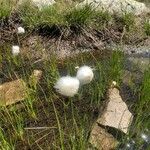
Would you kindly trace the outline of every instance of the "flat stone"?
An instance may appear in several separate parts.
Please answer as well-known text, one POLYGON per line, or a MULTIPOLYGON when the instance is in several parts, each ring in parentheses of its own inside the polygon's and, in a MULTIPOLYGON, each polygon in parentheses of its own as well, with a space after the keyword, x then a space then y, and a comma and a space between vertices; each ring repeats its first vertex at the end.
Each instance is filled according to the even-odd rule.
MULTIPOLYGON (((27 85, 25 81, 22 79, 18 79, 10 82, 7 82, 1 85, 0 86, 0 106, 5 106, 10 105, 16 103, 20 101, 23 101, 26 97, 27 99, 28 90, 30 90, 27 85)), ((33 85, 35 88, 35 86, 38 82, 40 80, 42 73, 42 71, 38 70, 34 70, 32 74, 29 79, 29 84, 33 85)))
POLYGON ((27 88, 26 83, 21 79, 17 79, 19 80, 15 80, 11 82, 7 82, 1 85, 0 86, 0 105, 5 106, 13 104, 19 101, 21 101, 25 99, 26 95, 27 88))
POLYGON ((99 124, 95 123, 91 132, 90 136, 89 141, 92 146, 93 147, 99 150, 112 150, 116 148, 118 143, 118 142, 111 134, 107 133, 107 131, 99 126, 97 125, 99 124))
POLYGON ((97 10, 100 10, 107 11, 113 14, 114 13, 118 15, 125 13, 131 13, 138 16, 139 15, 146 14, 150 12, 149 8, 144 5, 146 4, 139 2, 138 2, 134 0, 85 0, 78 5, 76 6, 82 7, 86 5, 86 4, 90 5, 97 10))
POLYGON ((101 125, 115 128, 120 130, 125 133, 129 132, 128 131, 128 129, 132 121, 133 117, 133 116, 129 110, 126 104, 122 99, 117 88, 113 87, 109 89, 109 97, 107 106, 104 112, 97 121, 97 123, 101 124, 101 125))

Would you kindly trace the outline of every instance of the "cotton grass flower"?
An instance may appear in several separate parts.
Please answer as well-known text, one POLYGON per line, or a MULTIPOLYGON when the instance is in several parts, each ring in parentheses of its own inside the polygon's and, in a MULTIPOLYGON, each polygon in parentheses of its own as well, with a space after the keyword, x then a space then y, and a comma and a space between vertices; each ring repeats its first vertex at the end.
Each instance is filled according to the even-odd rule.
POLYGON ((91 82, 94 76, 92 68, 88 66, 83 66, 78 69, 76 77, 79 79, 80 83, 80 84, 85 85, 83 84, 87 84, 91 82))
POLYGON ((20 52, 20 47, 18 46, 12 46, 12 52, 13 56, 17 56, 20 52))
POLYGON ((17 29, 17 33, 20 34, 24 34, 25 33, 25 29, 22 27, 18 27, 17 29))
POLYGON ((56 82, 56 83, 54 87, 59 94, 60 92, 60 94, 65 96, 72 97, 76 94, 77 94, 79 88, 79 84, 80 84, 78 79, 74 77, 66 76, 62 77, 56 82))

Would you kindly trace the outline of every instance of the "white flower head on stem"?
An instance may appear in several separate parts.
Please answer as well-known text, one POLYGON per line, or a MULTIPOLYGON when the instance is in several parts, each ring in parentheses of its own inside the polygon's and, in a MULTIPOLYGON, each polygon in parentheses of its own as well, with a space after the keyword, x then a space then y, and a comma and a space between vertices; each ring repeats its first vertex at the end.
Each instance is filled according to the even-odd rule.
POLYGON ((78 69, 76 77, 77 77, 82 85, 87 84, 91 82, 94 76, 93 69, 91 67, 87 66, 83 66, 78 69))
POLYGON ((65 96, 72 97, 76 94, 77 94, 79 88, 79 84, 80 84, 78 79, 74 77, 66 76, 62 77, 56 82, 56 83, 54 87, 59 94, 60 92, 60 94, 65 96))

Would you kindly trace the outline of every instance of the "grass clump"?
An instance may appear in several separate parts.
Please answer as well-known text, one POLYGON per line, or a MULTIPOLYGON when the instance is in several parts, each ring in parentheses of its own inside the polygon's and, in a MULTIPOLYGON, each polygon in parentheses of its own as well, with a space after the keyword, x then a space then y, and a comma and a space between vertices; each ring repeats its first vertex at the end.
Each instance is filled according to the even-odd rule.
POLYGON ((137 108, 138 114, 140 111, 141 116, 140 114, 140 118, 141 120, 139 121, 141 125, 141 128, 143 128, 143 122, 144 124, 145 129, 150 129, 150 113, 147 112, 150 112, 149 110, 150 104, 150 91, 149 93, 150 89, 150 65, 146 71, 145 71, 142 85, 141 86, 140 99, 139 101, 140 105, 139 103, 139 108, 137 108))
POLYGON ((150 36, 150 21, 148 19, 146 22, 145 20, 144 26, 144 30, 147 36, 150 36))
POLYGON ((94 13, 93 19, 94 23, 96 26, 96 27, 101 29, 102 27, 102 29, 107 26, 112 19, 112 15, 108 12, 106 11, 98 11, 94 13))
POLYGON ((3 132, 2 128, 0 128, 0 142, 1 140, 0 145, 0 149, 3 150, 7 149, 8 150, 15 150, 14 144, 13 146, 10 141, 9 143, 7 140, 6 134, 5 136, 4 134, 4 130, 3 132))
POLYGON ((87 5, 82 8, 75 8, 71 10, 68 14, 66 14, 65 18, 68 25, 71 26, 78 27, 82 27, 89 24, 91 20, 92 14, 93 16, 93 11, 90 5, 87 5))
POLYGON ((45 26, 53 26, 55 25, 60 27, 63 26, 82 27, 80 26, 88 25, 89 22, 93 13, 93 12, 92 8, 88 5, 82 8, 73 8, 70 6, 71 8, 67 8, 69 7, 68 5, 64 10, 63 5, 61 9, 60 3, 52 6, 44 7, 43 9, 39 10, 37 8, 30 4, 30 6, 26 3, 24 3, 20 9, 19 11, 21 14, 21 18, 23 22, 25 25, 26 26, 33 29, 40 26, 44 27, 45 26))
POLYGON ((124 59, 123 52, 119 51, 121 50, 118 50, 114 51, 110 60, 109 65, 110 69, 109 67, 109 73, 110 79, 117 82, 118 83, 120 83, 122 74, 123 72, 123 65, 124 59))
POLYGON ((12 9, 12 3, 8 0, 2 1, 4 0, 0 0, 0 20, 3 19, 8 18, 10 16, 12 9))
POLYGON ((130 132, 131 137, 133 137, 136 142, 136 149, 142 149, 149 150, 149 139, 146 140, 148 140, 146 143, 145 139, 142 139, 141 134, 145 133, 148 137, 149 136, 150 122, 150 116, 149 112, 150 102, 150 69, 148 66, 148 68, 144 73, 144 74, 141 85, 139 87, 137 90, 138 97, 133 109, 134 109, 135 113, 134 115, 134 119, 133 123, 131 127, 132 130, 130 132), (145 149, 144 147, 145 145, 145 149))
POLYGON ((125 28, 128 32, 132 30, 135 24, 135 16, 131 13, 124 13, 121 17, 117 17, 117 24, 122 27, 124 28, 125 26, 125 28))
POLYGON ((21 15, 21 18, 25 26, 27 26, 27 27, 32 29, 36 28, 40 26, 52 26, 54 25, 59 26, 64 25, 64 21, 63 14, 55 5, 53 6, 44 7, 42 10, 40 10, 32 5, 30 3, 30 7, 27 3, 23 3, 19 11, 21 15))
POLYGON ((21 5, 21 9, 20 7, 19 11, 21 15, 21 19, 24 25, 30 28, 32 28, 36 27, 36 26, 38 23, 39 18, 40 18, 39 14, 38 9, 34 7, 29 3, 30 4, 24 3, 21 5))

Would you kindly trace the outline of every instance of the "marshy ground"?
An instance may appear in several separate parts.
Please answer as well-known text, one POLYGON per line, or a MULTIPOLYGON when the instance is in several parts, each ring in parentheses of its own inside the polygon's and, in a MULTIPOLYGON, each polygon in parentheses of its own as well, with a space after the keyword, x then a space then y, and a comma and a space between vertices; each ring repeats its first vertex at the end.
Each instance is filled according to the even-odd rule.
MULTIPOLYGON (((150 32, 149 15, 143 16, 142 21, 138 22, 136 17, 131 14, 126 14, 122 17, 118 17, 107 12, 96 12, 88 6, 78 9, 74 9, 74 2, 67 3, 59 2, 54 6, 45 8, 41 12, 36 8, 25 3, 20 7, 12 10, 13 4, 6 0, 0 7, 0 82, 1 84, 21 78, 27 83, 27 92, 25 100, 9 106, 0 106, 0 149, 5 150, 16 150, 20 149, 25 150, 60 150, 86 150, 89 148, 94 149, 88 142, 89 135, 94 122, 104 109, 107 98, 107 92, 112 81, 116 81, 122 97, 124 101, 128 104, 129 110, 134 114, 134 120, 127 135, 118 140, 121 143, 125 143, 128 138, 133 138, 136 142, 136 150, 143 150, 143 142, 140 137, 141 133, 145 132, 150 135, 150 109, 150 67, 149 63, 150 53, 150 32), (72 98, 67 98, 58 94, 53 87, 59 76, 68 75, 76 76, 76 71, 75 66, 89 65, 94 68, 94 79, 91 83, 80 88, 78 94, 72 98), (37 85, 29 83, 29 78, 35 68, 43 72, 40 80, 37 85), (141 58, 144 53, 148 63, 141 68, 139 64, 140 58, 138 63, 127 58, 133 55, 133 57, 141 58), (12 45, 20 45, 20 54, 14 57, 11 52, 12 45), (24 27, 26 31, 24 35, 19 35, 15 32, 18 26, 24 27), (144 46, 144 52, 138 53, 135 49, 144 46), (125 44, 131 46, 128 51, 122 48, 125 44)), ((144 149, 149 150, 149 146, 144 149)))

